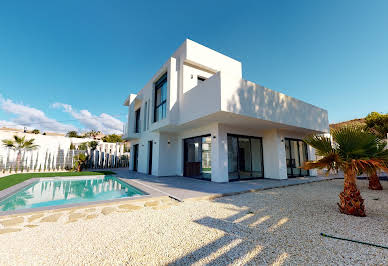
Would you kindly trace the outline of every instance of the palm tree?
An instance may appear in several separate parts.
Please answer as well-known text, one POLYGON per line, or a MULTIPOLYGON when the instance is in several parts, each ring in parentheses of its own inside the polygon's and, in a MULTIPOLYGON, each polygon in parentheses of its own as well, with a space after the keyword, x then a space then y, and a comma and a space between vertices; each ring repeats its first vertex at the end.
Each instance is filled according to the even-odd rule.
POLYGON ((3 146, 14 150, 18 152, 17 157, 17 168, 19 168, 20 160, 22 151, 29 150, 33 150, 39 147, 39 146, 34 144, 35 139, 26 140, 25 137, 26 136, 20 137, 14 134, 13 138, 15 139, 8 139, 2 140, 3 144, 3 146))
POLYGON ((380 182, 379 177, 377 174, 377 171, 373 170, 369 173, 368 174, 369 184, 368 188, 372 190, 382 190, 383 188, 380 182))
POLYGON ((365 216, 365 212, 364 201, 356 184, 357 175, 363 172, 371 172, 381 169, 388 172, 388 150, 385 149, 386 143, 370 132, 358 126, 350 125, 331 131, 334 143, 332 144, 330 138, 320 135, 312 135, 305 138, 305 142, 316 149, 316 154, 322 158, 315 161, 308 161, 302 167, 305 169, 327 169, 328 172, 333 170, 337 171, 341 169, 344 173, 344 190, 339 194, 340 202, 338 205, 341 212, 346 214, 358 216, 365 216))
POLYGON ((84 167, 85 169, 88 160, 88 156, 82 153, 75 155, 73 161, 74 159, 74 168, 77 172, 81 172, 84 167))

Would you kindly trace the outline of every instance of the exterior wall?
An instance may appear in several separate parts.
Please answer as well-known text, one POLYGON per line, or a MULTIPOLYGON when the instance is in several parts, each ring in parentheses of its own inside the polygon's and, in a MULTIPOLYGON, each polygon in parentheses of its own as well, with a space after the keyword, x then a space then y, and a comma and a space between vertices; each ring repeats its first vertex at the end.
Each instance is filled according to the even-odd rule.
MULTIPOLYGON (((242 68, 240 62, 190 40, 186 40, 158 71, 137 95, 129 97, 125 103, 129 108, 127 132, 124 137, 131 140, 131 148, 135 144, 139 144, 139 159, 138 172, 148 173, 148 141, 153 140, 153 163, 152 174, 158 176, 183 175, 183 139, 210 134, 212 138, 212 181, 219 182, 228 182, 228 166, 227 133, 249 136, 262 137, 264 169, 264 178, 286 179, 287 175, 286 159, 284 138, 289 137, 301 139, 308 133, 328 131, 328 118, 327 111, 291 97, 242 79, 242 68), (153 124, 154 98, 154 83, 167 71, 167 105, 166 118, 153 124), (141 107, 140 120, 141 133, 134 133, 135 125, 135 110, 141 107), (198 75, 207 79, 198 84, 198 75), (250 130, 250 122, 258 124, 250 130), (149 109, 146 116, 146 103, 149 109), (241 119, 249 122, 239 123, 241 119)), ((314 152, 310 147, 308 153, 309 159, 315 158, 314 152)), ((130 168, 133 169, 133 157, 130 168)), ((313 176, 316 171, 309 171, 313 176)))
POLYGON ((269 89, 249 81, 241 79, 221 73, 221 110, 224 111, 283 124, 318 131, 327 132, 329 127, 328 120, 328 115, 327 111, 286 95, 269 89))

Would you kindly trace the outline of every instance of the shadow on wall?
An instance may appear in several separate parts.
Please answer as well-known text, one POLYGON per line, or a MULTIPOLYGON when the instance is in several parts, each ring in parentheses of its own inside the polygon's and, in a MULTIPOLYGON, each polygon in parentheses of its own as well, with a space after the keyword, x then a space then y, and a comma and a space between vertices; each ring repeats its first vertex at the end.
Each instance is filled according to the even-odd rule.
POLYGON ((319 131, 328 131, 328 116, 327 111, 307 103, 278 92, 269 89, 249 81, 241 80, 237 86, 236 90, 229 98, 227 102, 227 111, 275 122, 303 128, 313 129, 319 131))

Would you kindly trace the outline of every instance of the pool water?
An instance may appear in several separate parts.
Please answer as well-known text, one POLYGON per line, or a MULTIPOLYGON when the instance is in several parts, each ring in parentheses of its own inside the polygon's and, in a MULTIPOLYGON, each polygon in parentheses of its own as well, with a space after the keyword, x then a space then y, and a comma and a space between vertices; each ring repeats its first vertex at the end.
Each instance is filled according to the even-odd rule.
POLYGON ((1 201, 0 202, 0 210, 5 211, 52 206, 64 205, 78 203, 117 199, 144 195, 145 193, 126 183, 113 176, 104 176, 102 177, 94 177, 90 178, 80 177, 69 177, 50 179, 43 178, 36 182, 22 189, 1 201))

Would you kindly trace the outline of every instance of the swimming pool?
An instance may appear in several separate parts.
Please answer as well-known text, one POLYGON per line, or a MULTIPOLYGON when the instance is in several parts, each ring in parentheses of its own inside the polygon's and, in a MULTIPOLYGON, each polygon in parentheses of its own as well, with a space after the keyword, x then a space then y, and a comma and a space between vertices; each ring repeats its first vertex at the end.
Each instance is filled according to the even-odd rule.
POLYGON ((99 201, 117 199, 145 195, 145 193, 113 176, 103 176, 99 177, 72 177, 50 178, 43 178, 31 184, 0 201, 0 211, 7 211, 42 207, 63 205, 87 202, 99 201))

